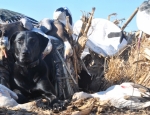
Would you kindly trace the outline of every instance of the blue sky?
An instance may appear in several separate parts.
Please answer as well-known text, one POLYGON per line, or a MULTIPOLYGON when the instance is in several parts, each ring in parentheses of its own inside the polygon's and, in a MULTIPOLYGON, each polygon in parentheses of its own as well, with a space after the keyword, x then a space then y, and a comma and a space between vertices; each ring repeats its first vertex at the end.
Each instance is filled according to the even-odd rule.
MULTIPOLYGON (((144 0, 0 0, 0 8, 8 9, 14 11, 24 14, 33 18, 39 21, 40 20, 44 18, 52 18, 54 10, 62 6, 67 6, 70 10, 72 14, 73 18, 73 22, 77 21, 82 15, 81 10, 84 11, 88 12, 91 11, 92 7, 96 7, 96 10, 94 16, 96 18, 104 18, 106 19, 109 14, 113 13, 117 13, 118 14, 115 18, 115 16, 111 17, 111 20, 119 19, 124 18, 127 20, 137 7, 142 4, 144 0)), ((131 23, 127 26, 126 31, 133 31, 137 30, 136 21, 136 19, 134 18, 131 23)))

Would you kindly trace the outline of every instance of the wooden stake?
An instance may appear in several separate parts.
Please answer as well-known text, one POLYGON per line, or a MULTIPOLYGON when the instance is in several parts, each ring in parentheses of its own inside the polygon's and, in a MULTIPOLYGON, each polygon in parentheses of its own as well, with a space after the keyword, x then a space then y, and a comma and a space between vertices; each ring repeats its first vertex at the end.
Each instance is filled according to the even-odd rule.
POLYGON ((126 22, 122 27, 121 30, 124 30, 126 27, 130 22, 137 13, 139 8, 137 8, 129 18, 126 22))

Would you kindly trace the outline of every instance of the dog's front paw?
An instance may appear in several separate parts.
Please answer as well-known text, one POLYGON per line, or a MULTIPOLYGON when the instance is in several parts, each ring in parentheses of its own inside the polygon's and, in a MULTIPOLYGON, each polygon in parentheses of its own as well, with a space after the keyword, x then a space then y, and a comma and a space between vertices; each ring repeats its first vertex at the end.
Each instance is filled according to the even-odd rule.
POLYGON ((53 112, 57 113, 58 112, 62 111, 62 110, 66 109, 66 107, 69 102, 70 101, 66 100, 63 101, 61 100, 56 99, 52 101, 51 105, 53 112))

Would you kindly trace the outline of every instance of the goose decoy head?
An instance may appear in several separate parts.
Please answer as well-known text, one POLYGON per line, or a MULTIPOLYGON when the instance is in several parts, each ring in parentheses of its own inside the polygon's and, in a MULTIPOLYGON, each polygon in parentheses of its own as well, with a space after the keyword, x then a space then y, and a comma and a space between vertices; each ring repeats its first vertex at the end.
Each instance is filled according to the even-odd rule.
POLYGON ((70 10, 66 7, 61 7, 55 10, 53 15, 53 19, 60 20, 66 20, 66 16, 69 16, 69 22, 71 26, 73 24, 72 20, 72 16, 70 10))

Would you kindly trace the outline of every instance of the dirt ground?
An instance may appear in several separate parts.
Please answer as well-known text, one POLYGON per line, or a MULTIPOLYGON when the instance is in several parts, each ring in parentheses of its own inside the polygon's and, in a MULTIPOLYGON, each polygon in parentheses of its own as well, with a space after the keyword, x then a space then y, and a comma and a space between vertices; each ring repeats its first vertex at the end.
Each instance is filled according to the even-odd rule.
POLYGON ((108 101, 102 102, 95 98, 91 98, 87 99, 84 99, 78 100, 74 102, 72 102, 68 105, 67 109, 61 112, 57 113, 53 113, 52 110, 49 109, 49 107, 47 107, 46 103, 38 103, 37 106, 33 107, 32 106, 32 111, 20 110, 11 110, 4 108, 0 108, 0 115, 150 115, 150 107, 146 108, 142 110, 131 110, 127 108, 122 109, 118 109, 114 107, 110 106, 108 101))

